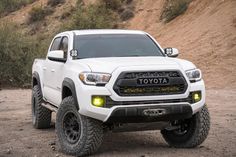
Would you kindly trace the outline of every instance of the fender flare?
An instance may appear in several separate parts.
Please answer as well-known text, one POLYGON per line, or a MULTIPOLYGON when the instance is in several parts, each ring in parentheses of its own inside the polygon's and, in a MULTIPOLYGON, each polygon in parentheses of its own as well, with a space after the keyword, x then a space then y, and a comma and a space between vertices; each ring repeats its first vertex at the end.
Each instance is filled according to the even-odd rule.
POLYGON ((79 106, 77 98, 76 90, 75 85, 72 79, 68 78, 65 78, 62 83, 62 90, 61 94, 62 98, 64 97, 63 94, 63 88, 65 87, 69 88, 72 93, 73 98, 74 98, 77 109, 79 109, 79 106))
POLYGON ((32 88, 33 88, 35 84, 34 79, 36 79, 37 83, 38 87, 39 85, 40 91, 41 96, 42 95, 42 91, 41 86, 40 77, 38 73, 39 72, 33 72, 32 77, 32 88))

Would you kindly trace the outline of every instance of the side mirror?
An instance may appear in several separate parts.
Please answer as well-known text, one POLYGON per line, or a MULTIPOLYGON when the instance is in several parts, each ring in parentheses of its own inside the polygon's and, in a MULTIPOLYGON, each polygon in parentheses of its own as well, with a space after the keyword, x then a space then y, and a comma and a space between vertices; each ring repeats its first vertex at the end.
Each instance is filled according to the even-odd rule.
POLYGON ((176 57, 180 54, 179 53, 178 49, 174 48, 165 48, 164 50, 165 54, 169 57, 176 57))
POLYGON ((49 60, 61 62, 66 62, 66 58, 64 58, 64 51, 60 50, 53 50, 55 51, 50 51, 48 52, 48 56, 47 56, 49 60))

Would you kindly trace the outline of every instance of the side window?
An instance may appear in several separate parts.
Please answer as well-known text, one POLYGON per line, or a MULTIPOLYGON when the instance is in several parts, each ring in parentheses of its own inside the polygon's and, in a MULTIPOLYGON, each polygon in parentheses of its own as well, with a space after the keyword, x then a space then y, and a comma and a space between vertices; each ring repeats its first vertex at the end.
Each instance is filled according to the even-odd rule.
POLYGON ((60 40, 61 42, 61 37, 56 37, 58 38, 55 38, 50 49, 50 51, 59 50, 60 40))
POLYGON ((63 37, 61 41, 61 45, 60 43, 59 49, 64 51, 64 58, 67 58, 68 46, 68 38, 67 37, 63 37))

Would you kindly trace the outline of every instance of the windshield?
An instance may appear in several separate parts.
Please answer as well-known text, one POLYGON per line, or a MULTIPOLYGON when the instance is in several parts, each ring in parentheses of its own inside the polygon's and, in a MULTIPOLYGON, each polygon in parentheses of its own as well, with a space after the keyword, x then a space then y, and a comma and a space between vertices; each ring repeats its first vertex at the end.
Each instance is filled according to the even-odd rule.
POLYGON ((108 57, 122 57, 143 56, 163 56, 163 55, 160 49, 156 43, 146 35, 144 34, 94 34, 92 35, 79 35, 75 36, 74 43, 74 49, 78 51, 78 58, 87 58, 108 57))

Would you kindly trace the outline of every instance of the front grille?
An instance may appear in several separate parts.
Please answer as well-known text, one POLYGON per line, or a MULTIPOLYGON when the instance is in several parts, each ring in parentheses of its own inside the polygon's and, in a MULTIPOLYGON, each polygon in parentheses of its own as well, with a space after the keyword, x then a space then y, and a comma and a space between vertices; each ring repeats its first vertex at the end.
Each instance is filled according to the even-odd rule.
POLYGON ((120 96, 145 96, 164 95, 181 94, 185 92, 187 88, 187 83, 181 72, 177 71, 151 71, 149 72, 124 72, 120 74, 115 83, 113 87, 113 90, 120 96), (163 79, 163 78, 168 80, 170 82, 164 82, 161 84, 141 84, 139 83, 140 79, 152 79, 150 80, 157 79, 163 79))

